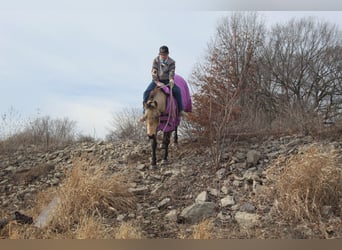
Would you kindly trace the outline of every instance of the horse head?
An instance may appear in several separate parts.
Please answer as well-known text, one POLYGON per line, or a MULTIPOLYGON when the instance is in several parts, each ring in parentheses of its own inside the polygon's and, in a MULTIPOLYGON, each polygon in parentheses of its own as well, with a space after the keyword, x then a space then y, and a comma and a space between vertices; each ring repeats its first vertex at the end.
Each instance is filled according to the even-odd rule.
POLYGON ((145 105, 145 114, 147 133, 148 137, 151 138, 151 139, 155 137, 157 133, 157 129, 159 125, 160 121, 160 117, 161 113, 158 106, 158 102, 154 100, 148 100, 146 104, 145 105))

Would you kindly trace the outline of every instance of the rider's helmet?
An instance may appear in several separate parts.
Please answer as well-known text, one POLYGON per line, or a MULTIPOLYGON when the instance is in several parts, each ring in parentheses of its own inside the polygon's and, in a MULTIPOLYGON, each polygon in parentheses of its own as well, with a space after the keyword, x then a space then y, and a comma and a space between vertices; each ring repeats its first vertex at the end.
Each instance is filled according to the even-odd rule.
POLYGON ((163 45, 165 46, 161 46, 159 50, 159 54, 169 54, 169 50, 167 46, 163 45))

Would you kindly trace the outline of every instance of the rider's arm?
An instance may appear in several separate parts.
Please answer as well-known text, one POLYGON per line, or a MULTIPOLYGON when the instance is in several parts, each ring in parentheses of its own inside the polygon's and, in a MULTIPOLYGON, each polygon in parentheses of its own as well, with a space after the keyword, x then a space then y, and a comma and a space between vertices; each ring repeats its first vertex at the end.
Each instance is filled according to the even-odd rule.
POLYGON ((175 75, 175 61, 172 61, 169 66, 169 80, 173 80, 175 75))

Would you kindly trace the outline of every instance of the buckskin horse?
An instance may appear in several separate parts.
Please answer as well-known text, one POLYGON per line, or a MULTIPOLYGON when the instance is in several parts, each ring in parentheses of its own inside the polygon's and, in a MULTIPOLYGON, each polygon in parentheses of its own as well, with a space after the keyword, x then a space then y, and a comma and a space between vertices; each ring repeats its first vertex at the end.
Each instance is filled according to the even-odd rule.
MULTIPOLYGON (((178 112, 176 100, 172 95, 172 92, 167 86, 164 85, 160 86, 156 86, 154 90, 150 93, 150 97, 144 107, 145 108, 145 112, 144 116, 146 121, 147 133, 148 136, 151 141, 152 153, 152 158, 151 165, 156 166, 157 161, 156 157, 157 141, 157 132, 162 130, 163 134, 162 148, 164 149, 164 154, 162 162, 167 162, 168 156, 168 150, 171 138, 172 132, 175 131, 174 138, 174 142, 178 143, 177 129, 180 123, 180 119, 178 112)), ((183 109, 186 112, 191 112, 192 108, 191 99, 188 87, 186 82, 180 75, 175 75, 174 81, 181 90, 183 109)))

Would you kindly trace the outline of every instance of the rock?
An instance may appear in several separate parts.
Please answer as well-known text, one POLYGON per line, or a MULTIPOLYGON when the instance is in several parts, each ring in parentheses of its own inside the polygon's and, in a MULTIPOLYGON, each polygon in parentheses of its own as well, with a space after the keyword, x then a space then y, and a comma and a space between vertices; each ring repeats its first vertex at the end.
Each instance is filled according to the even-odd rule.
POLYGON ((208 188, 208 192, 212 195, 216 197, 218 197, 220 192, 219 191, 219 190, 212 188, 208 188))
POLYGON ((181 171, 176 169, 171 169, 173 170, 168 170, 164 172, 163 171, 163 176, 171 176, 175 177, 181 173, 181 171))
POLYGON ((211 202, 204 202, 202 203, 196 203, 192 205, 187 207, 181 212, 180 217, 185 221, 191 223, 198 223, 204 219, 207 218, 212 217, 214 214, 215 203, 211 202))
POLYGON ((258 223, 259 219, 259 217, 258 215, 245 212, 237 212, 234 217, 237 222, 238 223, 240 227, 246 228, 250 228, 254 226, 258 223))
POLYGON ((246 156, 245 153, 241 152, 237 152, 237 154, 236 152, 234 156, 240 161, 241 161, 245 160, 246 156))
POLYGON ((169 202, 170 204, 171 199, 170 198, 166 198, 164 199, 158 203, 157 207, 160 209, 166 207, 169 202))
POLYGON ((165 215, 165 218, 169 220, 170 221, 177 222, 177 210, 175 209, 173 210, 172 210, 168 213, 165 215))
POLYGON ((253 150, 249 150, 247 153, 247 165, 249 166, 253 166, 257 164, 260 158, 261 154, 259 151, 253 150))
POLYGON ((10 166, 6 168, 3 170, 10 172, 14 172, 16 169, 16 167, 12 166, 10 166))
POLYGON ((256 211, 256 207, 249 203, 243 203, 245 204, 241 205, 240 209, 238 209, 242 212, 253 213, 256 211))
POLYGON ((138 170, 141 171, 145 170, 147 167, 147 165, 145 164, 139 164, 137 167, 138 170))
POLYGON ((129 215, 128 213, 128 218, 133 219, 136 217, 135 213, 130 213, 129 215))
POLYGON ((231 216, 230 215, 226 215, 222 213, 222 210, 217 216, 218 220, 219 218, 220 220, 225 222, 231 219, 231 216))
POLYGON ((262 185, 260 185, 257 181, 253 181, 253 193, 255 194, 259 194, 263 192, 264 192, 265 187, 262 185))
POLYGON ((0 184, 1 185, 2 185, 8 182, 8 179, 5 179, 1 181, 0 184))
POLYGON ((246 167, 246 163, 245 162, 243 163, 237 163, 233 164, 229 167, 231 167, 231 169, 235 170, 239 170, 247 168, 246 167))
POLYGON ((228 194, 229 190, 226 186, 224 186, 221 188, 221 192, 226 195, 228 194))
POLYGON ((219 169, 216 173, 216 175, 218 179, 222 179, 224 176, 226 172, 226 169, 224 168, 219 169))
POLYGON ((153 208, 155 209, 151 209, 150 212, 151 215, 157 214, 161 211, 157 208, 153 208))
POLYGON ((228 196, 230 195, 226 196, 225 198, 221 199, 220 204, 221 202, 221 207, 223 207, 230 206, 235 204, 234 197, 232 196, 228 196))
POLYGON ((207 201, 208 197, 208 195, 206 191, 204 191, 200 193, 195 200, 196 203, 202 203, 207 201))
POLYGON ((332 206, 326 206, 328 205, 322 207, 321 213, 323 216, 327 216, 331 214, 332 212, 332 206))
POLYGON ((253 182, 253 180, 258 181, 260 180, 259 173, 255 170, 248 170, 244 173, 243 178, 247 181, 253 182))
POLYGON ((234 180, 233 182, 233 186, 238 187, 242 186, 242 182, 238 180, 234 180))
POLYGON ((123 220, 127 217, 126 216, 125 214, 121 214, 117 216, 116 220, 120 222, 125 221, 123 220))
POLYGON ((232 211, 236 211, 239 210, 240 206, 239 204, 235 204, 237 205, 233 205, 231 208, 232 211))
POLYGON ((129 188, 128 191, 133 193, 137 195, 139 195, 147 193, 149 190, 149 188, 145 186, 141 186, 143 187, 133 188, 129 188))
POLYGON ((51 221, 53 218, 54 214, 59 202, 60 202, 60 198, 56 197, 48 204, 48 205, 39 215, 34 225, 39 228, 43 228, 47 226, 51 221))
POLYGON ((58 180, 60 179, 54 178, 50 181, 51 186, 52 185, 58 185, 60 181, 58 180))

